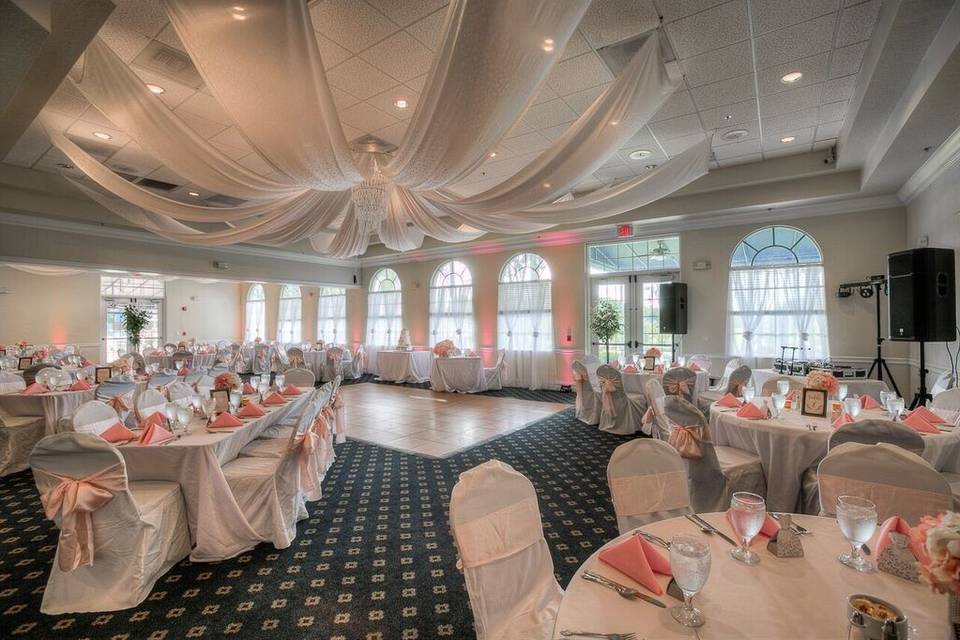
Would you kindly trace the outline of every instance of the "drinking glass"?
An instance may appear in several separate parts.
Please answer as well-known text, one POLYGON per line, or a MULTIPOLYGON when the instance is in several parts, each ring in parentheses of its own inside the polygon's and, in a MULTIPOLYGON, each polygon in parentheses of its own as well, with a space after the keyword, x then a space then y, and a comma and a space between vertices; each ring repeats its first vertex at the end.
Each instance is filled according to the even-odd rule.
POLYGON ((257 375, 252 375, 249 379, 249 384, 255 389, 259 387, 260 385, 261 376, 257 375))
POLYGON ((237 410, 241 402, 242 395, 239 391, 231 390, 229 394, 229 401, 231 409, 231 413, 236 413, 237 410))
POLYGON ((855 419, 859 414, 862 409, 859 396, 855 395, 854 396, 845 398, 843 401, 844 412, 848 414, 850 417, 855 419))
POLYGON ((887 409, 887 403, 891 397, 896 397, 892 393, 885 390, 880 390, 879 395, 880 405, 885 409, 887 409))
POLYGON ((785 379, 781 379, 777 381, 777 388, 779 393, 784 396, 788 395, 789 389, 789 381, 785 379))
POLYGON ((184 361, 182 360, 176 360, 178 361, 174 361, 174 365, 177 372, 179 372, 183 367, 184 361))
POLYGON ((860 554, 860 549, 873 535, 877 526, 877 514, 876 505, 869 500, 854 496, 841 496, 837 498, 836 514, 837 522, 843 535, 851 545, 851 554, 841 554, 837 559, 842 563, 861 572, 868 573, 873 571, 873 566, 871 562, 860 554))
POLYGON ((165 404, 165 414, 167 418, 168 422, 171 426, 175 425, 177 417, 177 411, 178 407, 175 402, 170 402, 165 404))
POLYGON ((836 394, 837 400, 842 401, 846 398, 848 391, 848 386, 844 383, 840 383, 838 387, 836 394))
POLYGON ((680 355, 677 359, 677 363, 679 367, 683 367, 686 366, 686 357, 680 355))
POLYGON ((189 406, 178 406, 177 415, 177 420, 182 432, 188 433, 188 426, 192 416, 192 412, 189 406))
POLYGON ((888 411, 892 420, 896 421, 905 408, 905 402, 903 398, 898 396, 889 397, 888 399, 887 405, 888 411))
POLYGON ((633 355, 632 353, 632 361, 635 366, 638 365, 640 357, 638 353, 634 353, 633 355))
POLYGON ((195 413, 200 413, 202 401, 201 397, 197 394, 195 394, 190 397, 190 402, 195 413))
POLYGON ((709 544, 688 536, 678 535, 672 538, 670 549, 670 565, 675 581, 682 591, 684 598, 683 604, 673 607, 670 611, 674 619, 685 627, 699 627, 704 625, 705 619, 701 611, 692 605, 692 599, 703 587, 709 575, 711 566, 711 553, 709 544))
POLYGON ((785 395, 781 393, 774 393, 771 397, 773 405, 776 411, 776 418, 781 419, 783 416, 783 412, 785 407, 786 399, 785 395))
POLYGON ((766 514, 766 508, 764 498, 756 494, 745 492, 735 492, 731 498, 730 518, 734 531, 741 542, 741 546, 731 551, 731 555, 736 559, 749 565, 757 564, 760 560, 759 556, 750 550, 749 545, 752 540, 759 532, 765 520, 766 514))
POLYGON ((285 381, 285 374, 275 374, 275 385, 277 389, 282 389, 285 381))
POLYGON ((743 398, 745 403, 748 403, 752 401, 756 394, 755 388, 752 382, 748 382, 742 389, 743 398))

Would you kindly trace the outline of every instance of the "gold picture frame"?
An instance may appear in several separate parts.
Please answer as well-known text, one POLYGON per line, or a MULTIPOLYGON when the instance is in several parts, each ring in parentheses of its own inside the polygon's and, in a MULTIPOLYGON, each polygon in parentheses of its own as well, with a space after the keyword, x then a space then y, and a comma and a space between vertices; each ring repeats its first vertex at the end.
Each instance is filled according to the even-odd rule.
POLYGON ((805 416, 818 417, 826 417, 828 408, 828 395, 826 390, 810 388, 803 388, 802 392, 801 407, 801 414, 805 416))

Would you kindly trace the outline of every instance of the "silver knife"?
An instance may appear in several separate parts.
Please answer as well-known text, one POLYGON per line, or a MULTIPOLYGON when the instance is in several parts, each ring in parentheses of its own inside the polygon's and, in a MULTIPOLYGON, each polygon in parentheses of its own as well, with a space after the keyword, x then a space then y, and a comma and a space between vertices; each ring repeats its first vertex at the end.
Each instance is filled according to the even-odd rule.
POLYGON ((695 513, 690 516, 703 526, 711 530, 715 534, 735 547, 741 546, 731 538, 695 513))

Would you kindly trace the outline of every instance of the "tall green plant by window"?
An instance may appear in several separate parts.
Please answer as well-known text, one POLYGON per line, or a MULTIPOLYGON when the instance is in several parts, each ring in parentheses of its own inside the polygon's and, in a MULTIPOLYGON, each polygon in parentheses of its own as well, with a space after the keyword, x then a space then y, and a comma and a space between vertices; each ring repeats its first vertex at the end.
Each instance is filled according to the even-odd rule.
POLYGON ((138 307, 132 304, 129 304, 123 307, 122 318, 122 326, 126 332, 129 345, 139 351, 141 340, 141 334, 148 324, 150 320, 150 316, 147 310, 138 307))
POLYGON ((594 308, 591 321, 591 328, 599 341, 605 343, 606 353, 606 359, 609 364, 610 357, 610 339, 622 330, 622 323, 619 308, 607 300, 599 300, 594 308))

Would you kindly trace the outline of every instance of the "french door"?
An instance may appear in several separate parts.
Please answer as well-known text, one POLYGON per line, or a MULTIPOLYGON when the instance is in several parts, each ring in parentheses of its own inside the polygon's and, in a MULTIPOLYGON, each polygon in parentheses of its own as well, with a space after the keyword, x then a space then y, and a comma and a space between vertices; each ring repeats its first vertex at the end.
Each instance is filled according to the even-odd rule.
POLYGON ((591 330, 591 351, 603 362, 616 359, 623 363, 635 354, 641 357, 646 350, 652 347, 660 348, 667 363, 673 361, 672 335, 659 333, 660 309, 659 284, 670 281, 674 278, 660 275, 627 274, 615 276, 591 278, 590 307, 591 311, 599 300, 608 300, 620 310, 622 325, 621 331, 610 340, 608 353, 607 343, 600 342, 591 330))
POLYGON ((103 345, 103 362, 111 362, 119 356, 127 352, 127 333, 123 326, 123 308, 129 304, 134 304, 138 307, 147 311, 150 317, 149 322, 141 334, 140 350, 160 347, 162 342, 163 299, 156 299, 121 297, 103 297, 103 333, 101 338, 103 345))

